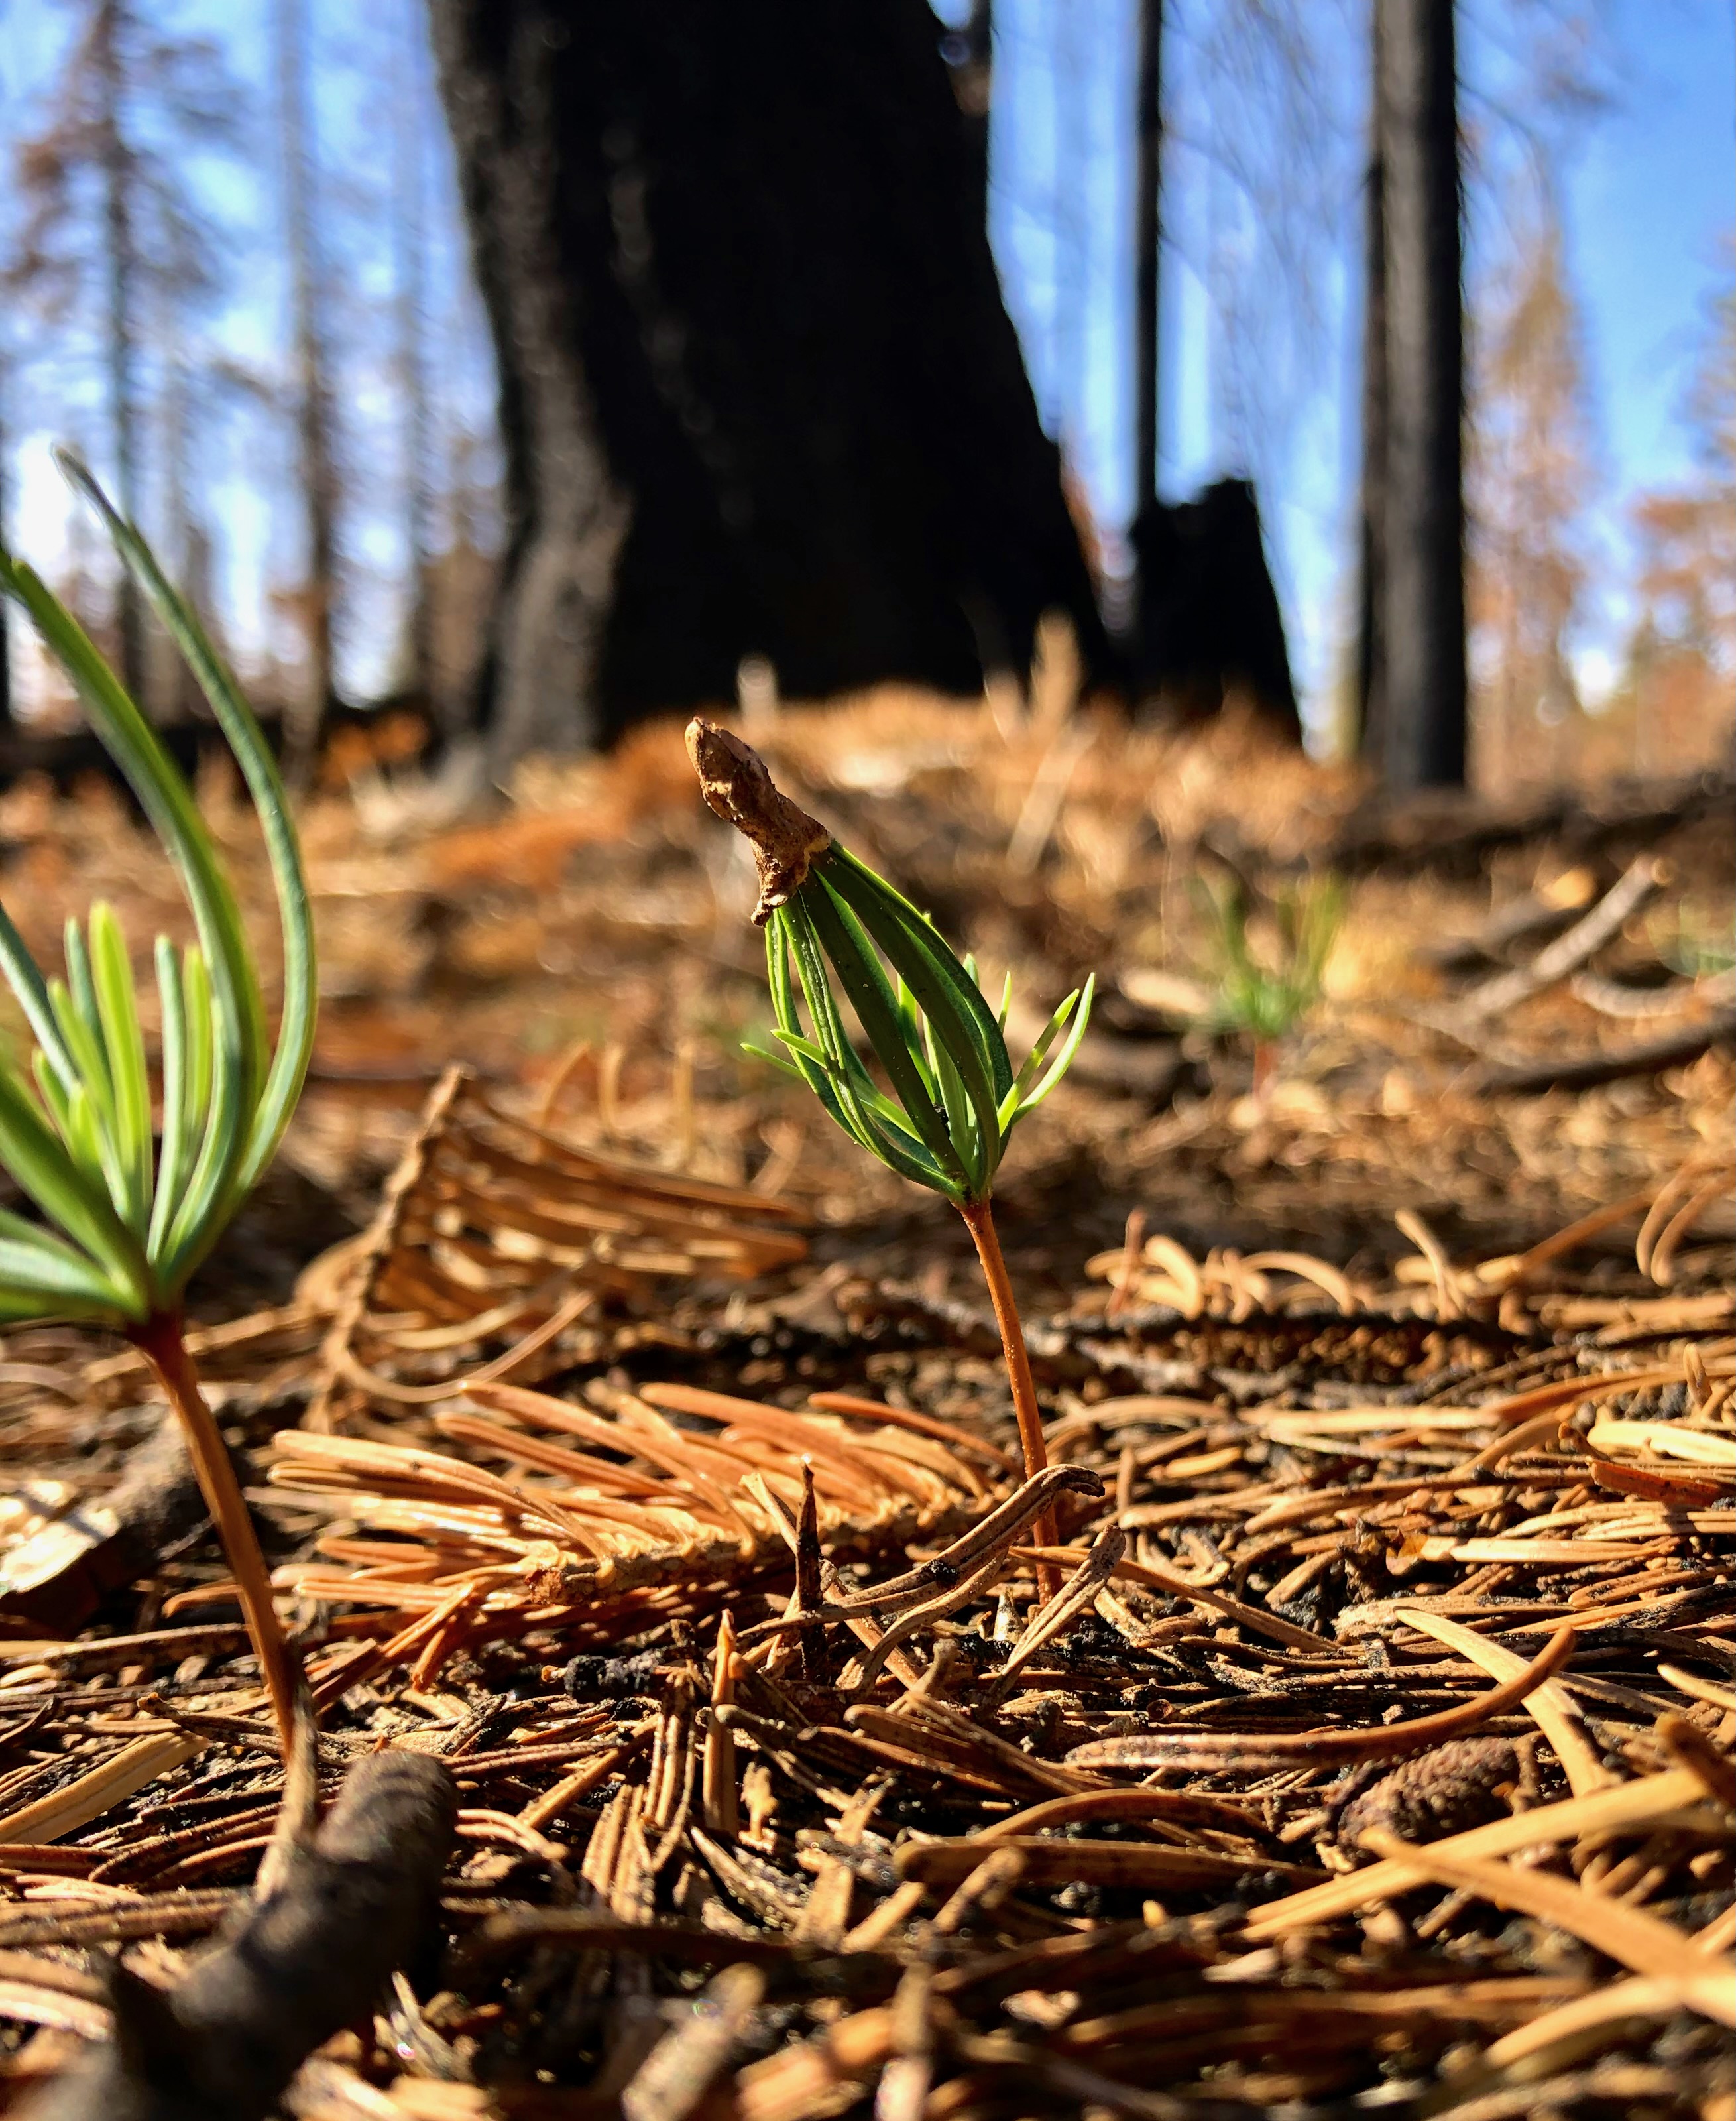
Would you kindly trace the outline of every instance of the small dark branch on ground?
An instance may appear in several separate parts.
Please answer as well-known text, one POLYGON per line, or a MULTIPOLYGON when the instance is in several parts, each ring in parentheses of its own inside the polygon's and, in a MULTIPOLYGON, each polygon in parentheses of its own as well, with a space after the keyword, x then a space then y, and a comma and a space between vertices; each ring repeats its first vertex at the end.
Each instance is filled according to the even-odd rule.
POLYGON ((417 1960, 435 1943, 439 1885, 455 1834, 457 1794, 449 1769, 429 1755, 397 1751, 370 1757, 352 1770, 322 1832, 290 1859, 280 1889, 252 1910, 243 1928, 169 1994, 160 1993, 117 1962, 110 1980, 117 2037, 83 2069, 63 2077, 32 2110, 33 2121, 251 2121, 268 2112, 305 2057, 343 2025, 371 2010, 393 1972, 417 1960))
POLYGON ((1477 1070, 1465 1087, 1482 1096, 1535 1093, 1553 1089, 1581 1090, 1635 1076, 1655 1074, 1692 1062, 1714 1047, 1736 1047, 1736 1009, 1725 1009, 1702 1022, 1654 1041, 1579 1057, 1571 1056, 1510 1065, 1490 1064, 1477 1070))

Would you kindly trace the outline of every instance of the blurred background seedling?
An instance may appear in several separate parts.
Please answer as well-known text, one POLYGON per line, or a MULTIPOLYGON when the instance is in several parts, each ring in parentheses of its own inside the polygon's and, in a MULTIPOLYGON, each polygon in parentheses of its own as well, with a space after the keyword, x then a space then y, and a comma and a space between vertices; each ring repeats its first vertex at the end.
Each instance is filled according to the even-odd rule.
POLYGON ((1646 936, 1659 962, 1683 978, 1704 979, 1729 973, 1736 965, 1736 939, 1726 915, 1715 914, 1685 899, 1677 899, 1646 916, 1646 936))
POLYGON ((1212 997, 1203 1023, 1215 1032, 1244 1037, 1253 1048, 1255 1095, 1264 1094, 1275 1076, 1283 1045, 1311 1015, 1323 996, 1327 970, 1342 926, 1345 893, 1338 877, 1320 873, 1285 885, 1260 907, 1240 877, 1215 887, 1203 881, 1198 888, 1201 908, 1208 925, 1211 951, 1203 972, 1212 997))

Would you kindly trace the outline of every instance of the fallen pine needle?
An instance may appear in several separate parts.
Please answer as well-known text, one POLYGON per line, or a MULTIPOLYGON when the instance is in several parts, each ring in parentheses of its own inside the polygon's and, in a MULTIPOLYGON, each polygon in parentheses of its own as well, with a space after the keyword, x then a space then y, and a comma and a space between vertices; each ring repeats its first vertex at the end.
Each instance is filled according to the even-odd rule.
POLYGON ((1429 1881, 1454 1887, 1563 1929, 1645 1978, 1673 1985, 1679 2004, 1736 2029, 1736 1959, 1698 1952, 1691 1939, 1660 1918, 1555 1875, 1450 1851, 1445 1843, 1418 1848, 1384 1829, 1372 1827, 1364 1831, 1363 1842, 1384 1858, 1415 1870, 1429 1881))
MULTIPOLYGON (((1520 1848, 1560 1844, 1586 1834, 1671 1826, 1720 1829, 1720 1814, 1706 1802, 1701 1778, 1687 1769, 1673 1769, 1585 1797, 1571 1797, 1483 1825, 1427 1846, 1431 1855, 1480 1858, 1505 1855, 1520 1848)), ((1417 1867, 1406 1858, 1389 1860, 1262 1907, 1250 1917, 1244 1935, 1263 1940, 1315 1925, 1411 1890, 1432 1875, 1417 1867)))

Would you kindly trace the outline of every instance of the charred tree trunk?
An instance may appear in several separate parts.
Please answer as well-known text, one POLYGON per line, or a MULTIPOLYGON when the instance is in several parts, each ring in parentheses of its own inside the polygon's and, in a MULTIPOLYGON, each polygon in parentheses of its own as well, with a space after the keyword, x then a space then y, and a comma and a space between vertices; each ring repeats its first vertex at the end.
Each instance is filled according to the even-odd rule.
POLYGON ((1136 520, 1131 534, 1140 589, 1138 629, 1130 646, 1136 698, 1157 702, 1171 716, 1197 721, 1220 711, 1232 693, 1244 697, 1278 738, 1300 747, 1302 734, 1280 608, 1268 563, 1255 491, 1249 482, 1226 480, 1205 488, 1194 501, 1174 504, 1152 501, 1136 520))
MULTIPOLYGON (((133 220, 131 158, 123 124, 124 78, 120 0, 103 0, 92 22, 93 70, 98 99, 105 289, 105 358, 114 459, 114 499, 123 515, 133 523, 138 520, 137 441, 135 363, 137 338, 136 310, 137 265, 133 220)), ((142 609, 130 571, 123 569, 118 589, 119 673, 133 698, 145 704, 147 678, 142 609)))
POLYGON ((1385 687, 1380 764, 1386 784, 1395 790, 1464 783, 1467 699, 1462 458, 1463 349, 1459 180, 1453 0, 1378 0, 1380 156, 1382 173, 1386 361, 1381 636, 1385 687))
POLYGON ((1156 501, 1159 427, 1161 190, 1162 131, 1161 92, 1162 0, 1140 0, 1136 117, 1135 231, 1135 518, 1145 514, 1156 501))
POLYGON ((946 40, 945 49, 972 179, 980 193, 984 225, 988 217, 994 55, 993 0, 974 0, 962 29, 946 40))
POLYGON ((608 198, 592 139, 585 183, 570 205, 561 178, 562 117, 555 76, 570 59, 570 30, 549 7, 484 5, 484 0, 430 0, 442 92, 453 132, 476 270, 497 354, 509 538, 478 706, 497 764, 535 748, 590 748, 604 737, 597 698, 604 633, 615 601, 617 565, 629 510, 609 466, 582 345, 582 309, 611 257, 608 198))
POLYGON ((421 38, 423 24, 419 0, 405 0, 407 81, 401 86, 395 118, 393 222, 394 264, 395 362, 401 398, 404 490, 403 523, 408 593, 405 633, 406 677, 410 691, 435 710, 431 577, 435 505, 432 473, 433 423, 426 345, 426 226, 421 38))
MULTIPOLYGON (((10 347, 0 338, 0 548, 9 552, 10 474, 12 365, 10 347)), ((0 744, 12 733, 16 720, 13 702, 10 599, 0 598, 0 744)))
POLYGON ((1166 505, 1157 497, 1161 402, 1161 306, 1163 0, 1138 0, 1135 124, 1135 279, 1133 370, 1135 402, 1135 514, 1129 535, 1136 569, 1130 657, 1136 699, 1160 701, 1171 713, 1199 720, 1219 711, 1231 690, 1246 695, 1276 735, 1299 746, 1302 734, 1280 608, 1266 557, 1257 500, 1251 483, 1220 480, 1189 502, 1166 505))
POLYGON ((305 785, 323 720, 333 698, 333 630, 337 559, 337 483, 328 346, 323 313, 323 277, 314 208, 307 30, 304 0, 277 0, 276 21, 285 198, 285 232, 290 263, 298 463, 305 524, 305 633, 309 663, 304 697, 286 717, 286 753, 292 781, 305 785))
POLYGON ((1386 683, 1383 641, 1385 585, 1386 453, 1388 445, 1385 200, 1380 118, 1380 12, 1377 5, 1371 19, 1372 55, 1369 154, 1364 193, 1364 305, 1361 399, 1360 535, 1356 687, 1357 743, 1361 755, 1379 766, 1385 749, 1386 683))
POLYGON ((966 608, 987 610, 1024 663, 1044 609, 1066 609, 1096 669, 1105 652, 1090 582, 997 284, 973 171, 930 12, 920 0, 758 0, 743 10, 679 0, 654 8, 590 9, 574 0, 430 0, 444 96, 454 135, 475 260, 497 347, 512 529, 482 706, 497 758, 537 744, 603 742, 645 712, 729 698, 744 655, 767 655, 785 696, 819 697, 897 676, 975 693, 982 672, 966 608))
MULTIPOLYGON (((160 405, 161 459, 163 481, 162 518, 175 580, 205 622, 210 622, 208 548, 194 522, 193 499, 193 459, 190 378, 180 345, 177 319, 171 305, 161 324, 169 350, 164 366, 160 405)), ((164 719, 181 721, 199 715, 203 697, 184 660, 160 632, 152 644, 165 651, 157 656, 157 692, 164 719)))

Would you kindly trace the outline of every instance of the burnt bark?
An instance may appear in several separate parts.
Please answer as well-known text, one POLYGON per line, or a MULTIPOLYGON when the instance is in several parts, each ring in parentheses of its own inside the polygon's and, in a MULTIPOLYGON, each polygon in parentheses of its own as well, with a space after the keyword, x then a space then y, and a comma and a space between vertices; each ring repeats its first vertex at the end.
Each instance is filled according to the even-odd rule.
POLYGON ((1384 699, 1380 762, 1385 782, 1395 790, 1464 783, 1467 698, 1462 441, 1463 350, 1459 172, 1453 0, 1376 0, 1385 307, 1385 472, 1382 498, 1381 627, 1384 699))
MULTIPOLYGON (((401 406, 403 494, 403 526, 408 566, 409 592, 405 624, 404 678, 410 694, 431 706, 437 725, 444 721, 444 702, 435 701, 433 613, 431 599, 435 508, 432 465, 434 424, 426 346, 427 245, 422 96, 402 91, 394 115, 392 224, 393 261, 394 365, 401 406)), ((415 47, 421 27, 418 0, 407 0, 406 65, 416 66, 422 55, 415 47)))
MULTIPOLYGON (((130 522, 138 521, 137 363, 137 289, 138 267, 133 211, 133 156, 123 130, 122 110, 125 86, 119 0, 102 0, 91 24, 93 74, 98 97, 98 158, 101 174, 105 291, 105 353, 114 453, 114 497, 122 515, 130 522)), ((145 636, 140 594, 129 571, 123 571, 118 590, 119 672, 135 702, 146 701, 145 636)))
POLYGON ((444 96, 454 132, 474 257, 498 352, 511 531, 481 707, 497 759, 534 745, 604 743, 645 713, 728 699, 743 655, 768 656, 786 696, 821 697, 895 677, 974 693, 983 675, 969 609, 1026 664, 1040 614, 1058 606, 1071 615, 1092 670, 1107 655, 1088 576, 995 279, 974 170, 932 16, 921 0, 845 0, 827 10, 773 0, 731 11, 683 0, 652 9, 595 9, 578 0, 430 0, 444 96))
POLYGON ((604 734, 597 709, 598 673, 628 505, 611 471, 580 341, 582 288, 606 277, 612 246, 601 172, 589 156, 589 187, 568 217, 561 175, 562 115, 555 77, 571 45, 570 29, 549 8, 480 6, 473 0, 430 0, 443 100, 454 138, 474 264, 496 350, 509 535, 477 708, 500 761, 538 747, 587 748, 604 734))
MULTIPOLYGON (((0 337, 0 549, 11 550, 8 537, 11 492, 11 371, 10 350, 0 337)), ((0 746, 3 744, 15 726, 12 683, 10 599, 0 598, 0 746)))
POLYGON ((1162 0, 1142 0, 1139 7, 1135 148, 1135 519, 1151 508, 1157 498, 1157 463, 1159 444, 1161 109, 1162 0))
POLYGON ((1280 608, 1267 561, 1255 491, 1248 481, 1226 480, 1213 483, 1191 501, 1173 504, 1152 500, 1142 511, 1131 532, 1140 589, 1138 632, 1133 647, 1136 697, 1157 700, 1180 719, 1201 720, 1218 711, 1231 692, 1244 695, 1282 739, 1300 746, 1301 729, 1280 608))
POLYGON ((314 205, 308 30, 305 0, 277 0, 276 28, 285 192, 285 231, 290 268, 297 454, 305 534, 305 628, 309 663, 301 698, 286 719, 286 764, 293 783, 306 784, 334 692, 333 650, 337 566, 337 482, 322 255, 314 205))
POLYGON ((1381 21, 1378 6, 1371 18, 1372 57, 1368 156, 1364 189, 1362 367, 1360 402, 1359 553, 1356 687, 1357 744, 1362 755, 1378 765, 1384 750, 1386 683, 1383 640, 1384 625, 1386 452, 1388 445, 1385 180, 1379 100, 1381 21))
POLYGON ((31 2109, 35 2121, 254 2121, 269 2112, 304 2058, 335 2032, 374 2007, 393 1973, 438 1954, 440 1881, 454 1838, 458 1796, 449 1769, 429 1755, 400 1751, 373 1755, 351 1769, 329 1817, 315 1839, 291 1857, 281 1885, 258 1902, 241 1928, 165 1995, 115 1961, 109 1976, 116 2037, 82 2068, 64 2076, 31 2109))
POLYGON ((987 221, 990 162, 990 134, 994 62, 993 0, 973 0, 964 25, 944 45, 973 184, 979 194, 984 221, 987 221))

